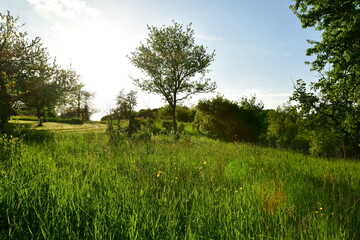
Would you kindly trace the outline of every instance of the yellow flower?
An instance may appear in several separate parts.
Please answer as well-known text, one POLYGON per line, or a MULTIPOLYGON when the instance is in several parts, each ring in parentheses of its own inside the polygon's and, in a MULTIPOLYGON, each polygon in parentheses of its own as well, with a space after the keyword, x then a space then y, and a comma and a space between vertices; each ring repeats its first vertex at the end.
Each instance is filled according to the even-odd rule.
POLYGON ((334 212, 331 212, 331 215, 334 215, 334 212))
POLYGON ((235 190, 235 193, 239 192, 237 191, 239 190, 235 190))
POLYGON ((160 170, 159 170, 157 174, 157 177, 160 177, 163 172, 160 170))
POLYGON ((243 187, 238 188, 241 190, 243 190, 243 187))
POLYGON ((205 165, 209 163, 206 161, 203 162, 204 166, 205 165))
POLYGON ((324 208, 320 207, 319 210, 322 210, 324 208))
POLYGON ((318 214, 318 211, 315 211, 316 214, 318 214))

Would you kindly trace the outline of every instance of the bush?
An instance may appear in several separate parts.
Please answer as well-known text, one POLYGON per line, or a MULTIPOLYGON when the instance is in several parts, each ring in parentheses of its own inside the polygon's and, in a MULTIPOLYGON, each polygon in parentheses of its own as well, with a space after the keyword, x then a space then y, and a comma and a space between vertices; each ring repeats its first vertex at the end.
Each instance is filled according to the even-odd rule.
MULTIPOLYGON (((178 105, 176 108, 176 117, 177 121, 182 122, 189 122, 189 123, 194 121, 196 112, 195 110, 190 108, 186 106, 178 105)), ((168 120, 172 119, 172 111, 170 106, 168 105, 163 107, 158 110, 158 115, 160 119, 168 120)))
POLYGON ((236 141, 257 142, 261 135, 265 134, 266 130, 266 113, 263 109, 263 103, 256 103, 254 96, 251 99, 243 98, 240 103, 231 101, 226 99, 221 96, 218 96, 210 100, 200 101, 197 107, 197 112, 195 118, 194 124, 200 132, 210 137, 228 141, 236 141))
POLYGON ((317 129, 317 131, 314 131, 310 147, 310 153, 315 156, 334 157, 341 157, 341 153, 342 153, 341 149, 340 140, 339 136, 333 131, 329 129, 328 130, 324 129, 321 130, 317 129))
POLYGON ((169 120, 163 120, 161 123, 162 128, 164 129, 164 133, 167 134, 171 133, 173 130, 173 122, 169 120))

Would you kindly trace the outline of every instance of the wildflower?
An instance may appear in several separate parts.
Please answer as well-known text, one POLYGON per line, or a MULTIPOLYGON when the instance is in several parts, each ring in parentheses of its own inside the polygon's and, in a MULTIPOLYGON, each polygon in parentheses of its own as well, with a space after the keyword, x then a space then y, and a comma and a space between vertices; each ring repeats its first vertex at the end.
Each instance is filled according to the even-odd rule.
POLYGON ((314 212, 317 214, 320 212, 316 211, 314 212))
POLYGON ((239 192, 237 191, 239 190, 235 190, 235 193, 239 192))
POLYGON ((322 210, 324 208, 320 207, 319 210, 322 210))
POLYGON ((204 161, 203 164, 204 165, 208 164, 208 162, 206 161, 204 161))
POLYGON ((243 187, 238 188, 241 190, 243 190, 243 187))
POLYGON ((160 170, 157 172, 157 177, 160 177, 163 172, 160 170))
POLYGON ((334 212, 331 212, 331 215, 334 215, 334 212))

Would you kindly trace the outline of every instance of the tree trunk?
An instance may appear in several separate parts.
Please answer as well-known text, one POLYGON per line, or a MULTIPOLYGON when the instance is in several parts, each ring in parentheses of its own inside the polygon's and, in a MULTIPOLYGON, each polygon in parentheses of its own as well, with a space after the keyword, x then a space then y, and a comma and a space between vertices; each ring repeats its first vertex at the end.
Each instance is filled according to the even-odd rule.
POLYGON ((171 105, 172 111, 173 125, 174 135, 177 135, 177 128, 176 113, 176 105, 173 105, 172 107, 171 105))
POLYGON ((38 118, 39 123, 38 123, 37 127, 42 127, 43 125, 40 111, 42 110, 37 109, 37 114, 36 114, 38 118))
POLYGON ((43 126, 42 119, 41 117, 38 117, 39 123, 37 126, 38 127, 42 127, 43 126))
POLYGON ((79 90, 77 97, 77 118, 79 118, 80 120, 81 115, 80 117, 81 113, 81 90, 79 90))
POLYGON ((3 131, 4 129, 5 124, 7 123, 10 116, 11 108, 11 97, 10 95, 7 91, 6 87, 2 85, 0 89, 0 131, 3 131))

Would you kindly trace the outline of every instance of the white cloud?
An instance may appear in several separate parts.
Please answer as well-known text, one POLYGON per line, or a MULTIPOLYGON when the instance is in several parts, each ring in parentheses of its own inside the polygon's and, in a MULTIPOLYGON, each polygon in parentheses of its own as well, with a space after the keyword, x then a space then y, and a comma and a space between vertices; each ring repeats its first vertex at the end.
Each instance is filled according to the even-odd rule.
POLYGON ((26 0, 33 5, 36 10, 43 14, 53 14, 58 17, 67 18, 65 19, 75 20, 79 18, 83 13, 94 18, 100 17, 101 13, 98 9, 90 7, 87 4, 84 0, 26 0))

